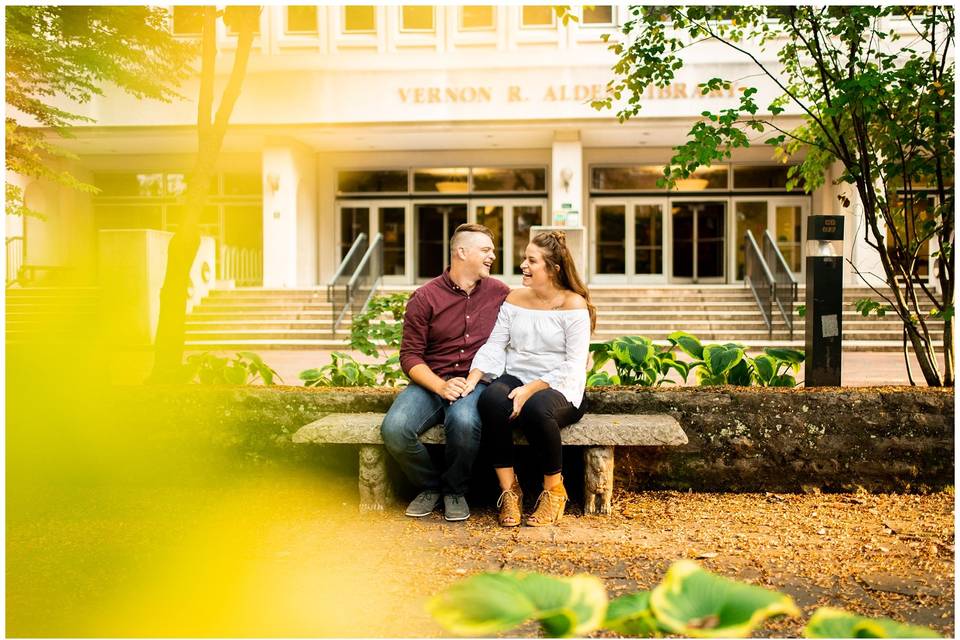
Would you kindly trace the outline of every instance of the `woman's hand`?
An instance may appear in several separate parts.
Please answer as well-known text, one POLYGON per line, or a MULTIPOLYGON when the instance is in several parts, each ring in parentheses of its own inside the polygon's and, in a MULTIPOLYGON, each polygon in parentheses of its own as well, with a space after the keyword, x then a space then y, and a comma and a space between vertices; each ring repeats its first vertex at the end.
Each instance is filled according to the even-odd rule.
POLYGON ((471 370, 466 379, 465 386, 461 391, 459 397, 463 398, 470 394, 476 387, 482 378, 483 373, 480 369, 476 368, 471 370))
POLYGON ((548 384, 538 379, 514 389, 508 394, 508 398, 513 399, 513 411, 509 418, 511 420, 517 417, 520 413, 525 403, 536 393, 549 387, 548 384))

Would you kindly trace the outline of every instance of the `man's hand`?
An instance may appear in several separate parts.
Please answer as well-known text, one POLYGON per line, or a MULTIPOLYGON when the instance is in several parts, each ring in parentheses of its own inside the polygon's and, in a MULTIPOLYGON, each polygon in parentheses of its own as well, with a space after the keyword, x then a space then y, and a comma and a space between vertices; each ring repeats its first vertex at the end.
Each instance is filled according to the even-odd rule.
POLYGON ((437 392, 442 398, 452 403, 461 397, 462 392, 466 386, 466 380, 462 377, 455 377, 446 381, 443 385, 437 392))
POLYGON ((521 386, 514 389, 508 394, 508 398, 513 399, 513 411, 509 417, 511 420, 517 417, 520 413, 524 405, 529 398, 546 386, 544 383, 536 384, 538 381, 521 386))

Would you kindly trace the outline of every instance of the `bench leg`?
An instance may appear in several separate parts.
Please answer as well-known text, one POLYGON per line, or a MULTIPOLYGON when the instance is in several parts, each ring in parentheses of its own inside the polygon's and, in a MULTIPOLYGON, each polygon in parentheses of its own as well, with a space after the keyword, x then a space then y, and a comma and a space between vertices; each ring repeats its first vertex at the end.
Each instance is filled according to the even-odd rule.
POLYGON ((361 445, 359 449, 359 483, 360 511, 382 511, 386 505, 392 500, 392 493, 387 479, 386 460, 386 451, 382 445, 361 445))
POLYGON ((584 453, 585 481, 584 488, 585 503, 584 514, 607 514, 611 513, 614 475, 614 448, 610 446, 585 447, 584 453))

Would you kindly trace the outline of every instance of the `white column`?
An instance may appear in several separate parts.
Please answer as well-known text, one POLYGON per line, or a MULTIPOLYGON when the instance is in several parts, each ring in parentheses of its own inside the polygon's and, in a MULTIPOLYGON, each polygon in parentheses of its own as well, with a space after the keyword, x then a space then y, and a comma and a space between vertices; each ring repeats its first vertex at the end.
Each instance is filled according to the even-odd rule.
POLYGON ((550 201, 551 211, 556 211, 564 209, 571 209, 580 213, 581 217, 581 226, 585 226, 585 216, 582 210, 584 178, 582 174, 583 165, 582 154, 582 145, 578 130, 555 131, 552 153, 550 201))
MULTIPOLYGON (((862 287, 868 284, 884 286, 885 276, 879 254, 876 249, 867 242, 867 238, 874 242, 873 234, 869 229, 861 199, 855 185, 841 182, 835 189, 839 210, 846 216, 845 241, 845 254, 857 269, 847 264, 845 284, 854 287, 862 287), (839 200, 849 201, 849 206, 845 208, 839 200), (861 275, 856 274, 858 269, 861 275)), ((833 171, 838 176, 841 169, 837 166, 833 171)))
POLYGON ((263 211, 263 287, 289 288, 315 285, 316 259, 315 227, 316 223, 315 161, 313 152, 294 141, 269 141, 262 154, 262 169, 264 184, 263 211))

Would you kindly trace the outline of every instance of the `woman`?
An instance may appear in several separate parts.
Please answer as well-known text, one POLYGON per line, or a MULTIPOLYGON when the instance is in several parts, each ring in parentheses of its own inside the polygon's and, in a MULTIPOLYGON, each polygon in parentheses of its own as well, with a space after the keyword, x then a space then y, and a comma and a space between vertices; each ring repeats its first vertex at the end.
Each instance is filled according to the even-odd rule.
POLYGON ((523 288, 512 291, 500 309, 498 319, 489 339, 474 358, 463 395, 469 393, 485 374, 499 375, 481 395, 478 406, 485 437, 490 441, 495 469, 501 489, 499 523, 506 527, 519 526, 522 515, 522 493, 513 468, 513 427, 518 424, 537 454, 543 475, 543 489, 534 511, 525 521, 530 527, 556 524, 562 517, 568 494, 563 486, 560 429, 582 418, 590 335, 595 326, 596 313, 561 231, 538 233, 527 247, 521 267, 523 288))

